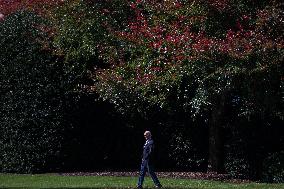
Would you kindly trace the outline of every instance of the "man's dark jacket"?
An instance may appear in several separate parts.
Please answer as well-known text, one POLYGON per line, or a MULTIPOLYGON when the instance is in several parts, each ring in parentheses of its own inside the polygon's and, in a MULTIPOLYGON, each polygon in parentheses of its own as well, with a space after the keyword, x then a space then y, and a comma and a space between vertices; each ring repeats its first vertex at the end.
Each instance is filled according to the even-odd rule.
POLYGON ((143 154, 142 159, 143 161, 147 161, 148 163, 153 161, 153 157, 154 145, 154 141, 151 139, 149 139, 149 141, 148 139, 144 145, 143 150, 143 154))

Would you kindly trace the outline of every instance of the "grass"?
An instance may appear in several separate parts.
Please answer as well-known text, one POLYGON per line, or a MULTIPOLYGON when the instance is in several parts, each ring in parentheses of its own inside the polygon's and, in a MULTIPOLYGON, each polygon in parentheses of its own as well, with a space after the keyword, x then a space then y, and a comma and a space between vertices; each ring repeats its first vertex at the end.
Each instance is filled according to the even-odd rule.
MULTIPOLYGON (((135 188, 138 177, 121 177, 99 176, 62 176, 54 174, 40 174, 34 175, 12 174, 0 174, 0 188, 15 189, 35 189, 39 188, 44 189, 64 189, 68 188, 89 189, 126 189, 135 188)), ((284 184, 247 183, 243 184, 237 184, 224 182, 212 181, 199 180, 181 179, 171 179, 161 178, 160 180, 164 187, 164 189, 284 189, 284 184)), ((144 184, 144 188, 149 189, 153 187, 153 183, 149 177, 146 177, 144 184)))

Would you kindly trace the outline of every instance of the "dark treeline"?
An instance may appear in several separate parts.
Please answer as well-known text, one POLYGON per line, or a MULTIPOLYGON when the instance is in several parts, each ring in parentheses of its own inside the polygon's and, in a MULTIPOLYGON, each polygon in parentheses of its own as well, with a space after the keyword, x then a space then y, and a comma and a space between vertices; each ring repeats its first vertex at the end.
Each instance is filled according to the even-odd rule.
POLYGON ((284 123, 283 36, 283 8, 280 2, 271 0, 255 1, 236 1, 232 0, 216 1, 187 1, 177 0, 161 1, 157 0, 143 1, 112 0, 106 1, 77 0, 63 1, 0 1, 0 172, 25 173, 90 171, 105 171, 138 170, 144 141, 143 134, 144 130, 151 130, 156 145, 155 154, 157 171, 194 171, 226 173, 236 178, 242 178, 272 182, 284 182, 284 123))
MULTIPOLYGON (((169 116, 165 116, 165 112, 156 112, 150 115, 147 120, 138 116, 130 120, 116 113, 114 107, 110 104, 101 101, 97 101, 97 95, 84 96, 79 103, 78 109, 71 113, 74 126, 67 135, 67 144, 63 146, 64 155, 62 161, 65 165, 60 168, 67 171, 92 171, 97 170, 101 171, 106 170, 112 171, 125 170, 138 171, 141 155, 141 150, 144 140, 142 135, 144 130, 148 129, 152 131, 156 145, 155 158, 156 156, 156 168, 161 171, 206 171, 208 166, 208 125, 201 120, 192 121, 186 115, 178 114, 169 116)), ((224 143, 224 158, 223 160, 225 172, 237 178, 263 179, 272 180, 271 170, 273 165, 276 171, 284 169, 277 165, 283 161, 283 154, 281 151, 283 147, 283 120, 272 120, 268 123, 264 122, 256 117, 249 120, 239 120, 227 127, 222 128, 222 139, 224 143)))

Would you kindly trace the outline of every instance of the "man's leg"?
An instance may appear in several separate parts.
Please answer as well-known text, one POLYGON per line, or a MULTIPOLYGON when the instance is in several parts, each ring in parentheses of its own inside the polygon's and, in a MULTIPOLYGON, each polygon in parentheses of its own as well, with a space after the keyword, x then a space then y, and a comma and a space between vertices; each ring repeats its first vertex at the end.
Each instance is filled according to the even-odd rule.
POLYGON ((162 186, 159 181, 154 171, 152 166, 148 164, 147 163, 148 172, 150 175, 156 187, 161 187, 162 186))
POLYGON ((140 171, 139 178, 137 186, 137 188, 142 188, 143 183, 146 172, 147 164, 149 164, 145 161, 142 161, 140 171))

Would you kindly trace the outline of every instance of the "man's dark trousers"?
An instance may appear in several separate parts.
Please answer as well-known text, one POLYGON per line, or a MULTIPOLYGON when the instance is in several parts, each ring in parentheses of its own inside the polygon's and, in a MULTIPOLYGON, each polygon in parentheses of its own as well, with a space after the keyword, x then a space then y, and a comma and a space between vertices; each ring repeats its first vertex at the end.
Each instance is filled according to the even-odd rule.
POLYGON ((143 187, 142 186, 146 172, 147 170, 148 172, 151 177, 153 181, 156 186, 160 185, 160 183, 154 171, 153 172, 153 168, 150 163, 149 165, 149 160, 142 160, 140 172, 138 183, 138 187, 139 186, 143 187))

